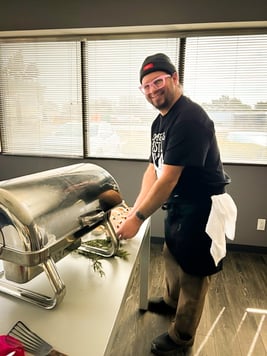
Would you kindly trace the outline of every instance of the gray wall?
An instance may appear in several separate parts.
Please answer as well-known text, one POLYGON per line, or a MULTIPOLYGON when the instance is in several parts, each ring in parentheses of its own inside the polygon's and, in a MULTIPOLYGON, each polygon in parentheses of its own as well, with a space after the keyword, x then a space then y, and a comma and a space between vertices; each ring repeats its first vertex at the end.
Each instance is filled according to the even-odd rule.
POLYGON ((0 31, 15 30, 80 28, 124 26, 153 25, 209 23, 220 22, 259 21, 266 21, 266 0, 243 1, 231 0, 218 1, 212 0, 145 0, 90 0, 37 0, 1 0, 0 23, 0 31))
MULTIPOLYGON (((228 186, 228 191, 235 201, 238 208, 238 216, 236 234, 234 243, 240 245, 245 245, 261 247, 267 247, 267 231, 256 231, 256 224, 257 218, 267 218, 267 202, 266 183, 267 167, 263 166, 245 166, 225 165, 225 169, 232 179, 232 183, 228 186)), ((132 205, 139 190, 143 172, 147 164, 146 162, 132 161, 108 160, 83 160, 42 158, 7 156, 0 156, 0 180, 3 180, 44 170, 81 162, 85 162, 97 164, 108 170, 114 177, 117 181, 119 185, 124 198, 128 205, 132 205)), ((159 211, 152 217, 152 235, 158 237, 163 237, 163 230, 162 219, 164 216, 163 211, 159 211)))
MULTIPOLYGON (((6 36, 9 30, 8 36, 18 34, 11 31, 20 30, 75 29, 88 29, 83 32, 90 33, 90 29, 96 29, 102 27, 111 27, 129 26, 162 25, 162 30, 166 30, 166 25, 183 26, 188 29, 194 25, 201 24, 203 28, 208 28, 212 22, 219 26, 239 25, 237 22, 243 22, 243 26, 250 27, 265 26, 266 33, 267 21, 266 23, 267 4, 266 0, 256 0, 252 2, 248 0, 227 0, 223 1, 205 0, 189 0, 185 1, 177 0, 155 0, 151 1, 133 0, 100 0, 96 1, 82 0, 71 1, 61 0, 11 0, 9 1, 1 1, 0 22, 0 38, 6 36)), ((238 207, 238 217, 235 244, 267 247, 267 231, 256 231, 257 218, 267 218, 267 193, 266 186, 267 166, 226 165, 225 169, 232 178, 232 183, 229 187, 228 191, 234 199, 238 207)), ((133 202, 140 185, 142 174, 146 166, 146 162, 109 160, 88 160, 88 162, 99 164, 108 170, 117 180, 125 199, 130 206, 133 202)), ((79 160, 0 156, 0 181, 5 179, 79 162, 79 160)), ((159 210, 152 219, 152 236, 163 236, 161 217, 163 213, 159 210)))

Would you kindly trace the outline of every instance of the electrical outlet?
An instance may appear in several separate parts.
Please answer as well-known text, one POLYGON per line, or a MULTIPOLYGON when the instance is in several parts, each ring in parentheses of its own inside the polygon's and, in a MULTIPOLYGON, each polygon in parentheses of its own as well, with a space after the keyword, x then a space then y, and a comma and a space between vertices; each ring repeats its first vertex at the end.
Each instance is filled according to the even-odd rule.
POLYGON ((260 219, 260 217, 257 221, 257 230, 265 231, 263 230, 265 230, 266 220, 267 219, 260 219))

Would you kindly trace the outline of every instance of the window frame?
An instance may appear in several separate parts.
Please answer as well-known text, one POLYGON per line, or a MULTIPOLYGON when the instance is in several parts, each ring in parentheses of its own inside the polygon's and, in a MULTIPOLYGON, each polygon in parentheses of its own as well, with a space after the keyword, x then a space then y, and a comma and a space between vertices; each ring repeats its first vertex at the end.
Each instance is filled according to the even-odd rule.
MULTIPOLYGON (((94 158, 89 155, 87 141, 86 139, 88 123, 88 108, 86 86, 87 70, 85 64, 84 66, 86 55, 84 47, 85 41, 124 39, 137 39, 166 38, 176 37, 180 38, 180 48, 178 68, 181 82, 183 83, 184 79, 184 65, 186 45, 186 38, 192 37, 217 36, 231 36, 235 35, 239 36, 246 35, 256 35, 267 34, 267 28, 229 28, 225 29, 221 29, 181 31, 168 31, 170 30, 162 31, 153 31, 149 33, 112 33, 90 34, 74 36, 64 35, 60 36, 38 37, 27 36, 22 38, 16 37, 5 39, 0 39, 0 43, 5 42, 17 42, 48 41, 80 41, 81 45, 81 55, 82 59, 81 70, 82 92, 82 116, 83 138, 83 157, 77 157, 78 159, 83 158, 94 158)), ((255 163, 251 162, 247 163, 237 162, 224 162, 224 164, 245 165, 256 165, 265 166, 267 163, 255 163)), ((97 157, 97 158, 122 160, 125 159, 145 161, 146 159, 139 158, 97 157)), ((0 111, 1 109, 1 101, 0 103, 0 111)), ((1 132, 0 137, 2 142, 1 132)), ((0 154, 3 155, 2 151, 0 154)))

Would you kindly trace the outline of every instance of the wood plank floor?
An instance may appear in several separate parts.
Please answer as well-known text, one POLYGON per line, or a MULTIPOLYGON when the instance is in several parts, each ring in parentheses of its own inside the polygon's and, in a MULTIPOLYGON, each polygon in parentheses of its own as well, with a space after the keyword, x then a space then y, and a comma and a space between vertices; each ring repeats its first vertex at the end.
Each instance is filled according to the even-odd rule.
MULTIPOLYGON (((186 354, 192 356, 267 356, 267 255, 241 252, 228 252, 224 265, 223 271, 213 277, 206 301, 204 310, 197 334, 194 347, 186 354)), ((151 356, 150 347, 151 340, 167 330, 170 321, 169 317, 159 316, 149 312, 141 313, 138 309, 139 277, 137 268, 136 274, 121 314, 120 325, 110 356, 151 356)), ((151 251, 150 276, 149 296, 157 296, 162 295, 164 284, 164 273, 161 252, 162 246, 158 244, 151 244, 151 251)))

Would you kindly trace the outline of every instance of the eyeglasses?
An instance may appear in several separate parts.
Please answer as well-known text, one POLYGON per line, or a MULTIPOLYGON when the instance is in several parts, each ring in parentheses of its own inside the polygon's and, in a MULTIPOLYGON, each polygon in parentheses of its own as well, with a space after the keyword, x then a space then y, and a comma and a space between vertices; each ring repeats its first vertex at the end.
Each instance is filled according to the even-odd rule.
POLYGON ((162 75, 156 78, 152 81, 144 84, 140 86, 139 87, 139 88, 144 95, 148 94, 151 90, 151 88, 158 89, 160 89, 164 87, 165 85, 166 78, 171 77, 171 75, 167 74, 166 75, 162 75))

